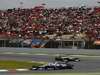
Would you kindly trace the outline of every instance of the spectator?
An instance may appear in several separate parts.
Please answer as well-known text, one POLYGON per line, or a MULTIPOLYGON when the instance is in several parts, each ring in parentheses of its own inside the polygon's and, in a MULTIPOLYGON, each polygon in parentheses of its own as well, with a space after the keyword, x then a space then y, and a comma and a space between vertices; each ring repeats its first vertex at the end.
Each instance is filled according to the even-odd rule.
POLYGON ((96 8, 96 6, 93 11, 91 8, 83 8, 85 7, 77 8, 72 7, 70 8, 58 8, 60 9, 49 8, 47 9, 41 6, 30 9, 19 9, 21 8, 15 9, 17 8, 5 10, 0 10, 0 34, 5 33, 10 37, 14 37, 26 39, 31 39, 35 36, 43 36, 49 34, 61 33, 61 35, 66 34, 70 34, 85 33, 88 37, 91 40, 95 40, 98 36, 100 33, 100 11, 99 13, 100 7, 96 8))

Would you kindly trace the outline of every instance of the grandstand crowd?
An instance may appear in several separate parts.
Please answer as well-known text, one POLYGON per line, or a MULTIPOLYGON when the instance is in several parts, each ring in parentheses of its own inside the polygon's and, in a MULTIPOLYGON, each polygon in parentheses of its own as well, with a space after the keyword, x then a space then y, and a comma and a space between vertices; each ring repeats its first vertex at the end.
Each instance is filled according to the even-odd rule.
MULTIPOLYGON (((88 38, 89 41, 92 41, 100 38, 100 7, 89 8, 85 7, 78 7, 60 8, 46 8, 42 6, 36 6, 36 7, 28 9, 23 9, 17 8, 4 10, 0 10, 0 37, 5 36, 8 38, 16 38, 29 39, 36 38, 40 39, 44 37, 43 36, 51 34, 50 35, 56 34, 60 36, 61 35, 66 35, 73 34, 71 35, 80 34, 84 34, 86 35, 85 38, 88 38)), ((47 37, 44 39, 49 39, 49 37, 47 37)))

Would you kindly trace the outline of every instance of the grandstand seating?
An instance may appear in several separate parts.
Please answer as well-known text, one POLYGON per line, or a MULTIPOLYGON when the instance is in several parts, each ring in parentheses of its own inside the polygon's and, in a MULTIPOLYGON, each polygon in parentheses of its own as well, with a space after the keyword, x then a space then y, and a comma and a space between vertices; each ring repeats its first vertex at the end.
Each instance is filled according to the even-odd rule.
POLYGON ((28 9, 23 9, 17 8, 5 10, 0 10, 0 38, 4 38, 15 39, 13 38, 22 39, 32 39, 34 40, 32 40, 31 44, 33 48, 34 45, 41 45, 42 43, 42 46, 46 43, 48 42, 44 40, 43 39, 44 36, 48 37, 48 40, 52 39, 56 39, 54 38, 57 37, 61 36, 65 39, 69 40, 70 39, 69 35, 75 36, 73 37, 76 39, 84 39, 84 41, 95 41, 100 35, 100 7, 89 8, 87 7, 83 7, 77 8, 79 7, 60 8, 45 8, 42 6, 36 6, 36 7, 28 9), (34 38, 35 36, 39 36, 42 37, 38 39, 33 39, 34 38))

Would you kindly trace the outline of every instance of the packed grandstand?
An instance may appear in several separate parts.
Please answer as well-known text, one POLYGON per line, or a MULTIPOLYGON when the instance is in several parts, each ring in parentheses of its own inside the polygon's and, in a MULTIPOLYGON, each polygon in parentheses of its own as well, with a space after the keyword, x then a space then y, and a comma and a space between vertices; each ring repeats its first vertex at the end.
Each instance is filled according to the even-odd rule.
POLYGON ((24 47, 29 47, 38 48, 47 47, 50 45, 52 45, 52 47, 59 47, 59 46, 55 46, 60 43, 60 48, 61 47, 63 47, 63 43, 64 41, 68 42, 67 45, 76 46, 77 43, 77 46, 82 46, 79 48, 95 48, 95 45, 99 45, 100 48, 100 41, 99 43, 100 37, 100 7, 96 7, 92 8, 83 6, 82 7, 78 7, 60 8, 46 8, 43 6, 36 6, 36 7, 28 9, 14 8, 15 9, 0 10, 0 40, 1 38, 0 46, 15 47, 14 44, 14 43, 18 43, 15 45, 19 46, 20 45, 24 47), (53 42, 56 41, 60 41, 58 40, 63 41, 61 42, 53 42), (46 47, 45 45, 48 43, 48 44, 46 47), (73 41, 72 42, 72 43, 69 42, 73 41), (52 42, 54 43, 49 43, 52 42), (78 44, 77 42, 78 40, 78 44), (73 42, 74 41, 76 42, 73 42), (79 43, 80 42, 82 43, 79 43))

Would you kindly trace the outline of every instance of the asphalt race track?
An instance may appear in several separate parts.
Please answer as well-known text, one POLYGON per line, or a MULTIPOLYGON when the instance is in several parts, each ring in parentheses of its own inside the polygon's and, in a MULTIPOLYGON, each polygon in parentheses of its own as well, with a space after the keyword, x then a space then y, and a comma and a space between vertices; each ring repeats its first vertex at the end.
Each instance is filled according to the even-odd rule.
MULTIPOLYGON (((50 72, 54 72, 54 73, 56 72, 59 73, 57 72, 61 73, 65 73, 63 72, 67 73, 70 72, 68 73, 73 72, 100 72, 100 59, 95 60, 91 60, 87 59, 89 60, 83 60, 79 62, 70 62, 75 65, 73 70, 67 70, 53 71, 47 71, 50 72)), ((37 62, 41 61, 44 62, 42 61, 47 62, 53 62, 55 57, 56 56, 48 55, 38 55, 32 54, 34 55, 29 55, 25 54, 27 55, 23 54, 22 55, 20 54, 2 54, 3 52, 3 50, 1 50, 0 55, 0 60, 13 60, 28 61, 39 61, 37 62)), ((20 75, 24 74, 22 75, 26 74, 26 75, 38 72, 42 72, 40 71, 30 71, 28 72, 21 72, 19 73, 18 71, 18 75, 22 74, 20 75)), ((0 75, 2 74, 3 75, 12 75, 9 73, 0 73, 0 75)), ((6 52, 5 49, 4 52, 6 52)), ((75 51, 74 49, 73 51, 75 51)), ((68 52, 70 52, 69 50, 68 52)))
MULTIPOLYGON (((39 61, 50 62, 54 61, 54 56, 42 55, 22 55, 8 54, 0 54, 0 60, 14 60, 27 61, 39 61)), ((79 62, 70 62, 76 66, 74 66, 74 70, 71 71, 80 72, 94 72, 98 71, 96 72, 100 71, 100 60, 94 60, 96 61, 92 60, 83 60, 79 62)), ((63 72, 67 72, 65 71, 67 70, 63 71, 63 72)), ((61 72, 60 70, 59 72, 61 72)), ((80 60, 81 60, 81 59, 80 58, 80 60)))
POLYGON ((0 54, 0 60, 16 60, 20 61, 18 60, 23 61, 39 61, 50 62, 54 61, 54 57, 53 56, 41 55, 21 55, 15 54, 17 55, 13 54, 0 54))

